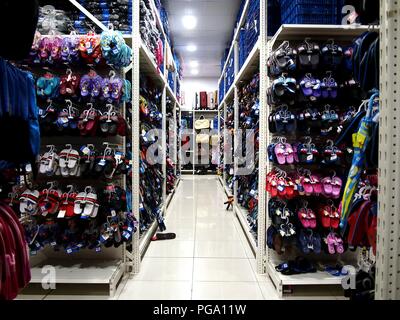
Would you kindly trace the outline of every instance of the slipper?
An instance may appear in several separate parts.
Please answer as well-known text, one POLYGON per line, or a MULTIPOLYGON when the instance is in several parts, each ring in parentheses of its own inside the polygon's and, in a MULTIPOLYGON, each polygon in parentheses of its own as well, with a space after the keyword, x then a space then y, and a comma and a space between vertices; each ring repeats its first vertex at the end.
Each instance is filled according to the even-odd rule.
POLYGON ((344 253, 344 249, 343 240, 339 237, 337 235, 333 235, 335 242, 336 251, 339 255, 340 254, 344 253))
POLYGON ((74 206, 74 214, 77 215, 81 215, 83 211, 84 207, 85 208, 87 192, 81 192, 79 193, 78 193, 75 199, 74 206))
POLYGON ((330 177, 326 177, 321 180, 322 186, 323 194, 328 197, 331 195, 333 190, 332 181, 330 177))
POLYGON ((165 240, 171 240, 176 238, 176 234, 174 233, 156 233, 151 239, 152 241, 165 240))
POLYGON ((331 208, 330 221, 330 227, 334 229, 337 229, 339 227, 340 223, 340 215, 338 211, 338 210, 334 207, 331 208))
POLYGON ((330 228, 331 226, 331 212, 332 208, 329 206, 324 206, 319 209, 319 215, 321 223, 324 228, 330 228))
POLYGON ((309 228, 314 229, 316 228, 317 224, 316 216, 312 209, 307 209, 306 219, 309 221, 309 228))
POLYGON ((321 194, 323 190, 322 187, 322 185, 318 176, 314 175, 312 175, 311 178, 311 182, 313 186, 313 190, 315 194, 321 194))
POLYGON ((342 183, 342 182, 341 178, 337 177, 333 177, 335 178, 332 178, 332 197, 335 199, 339 198, 341 193, 342 183))
POLYGON ((306 195, 309 196, 313 194, 313 187, 311 179, 310 179, 306 177, 301 177, 300 180, 300 182, 304 189, 306 195))
POLYGON ((308 218, 307 211, 307 209, 305 208, 301 208, 298 212, 298 218, 304 228, 309 228, 310 226, 310 222, 308 218))
POLYGON ((335 237, 333 233, 329 233, 326 239, 327 246, 328 248, 328 252, 331 254, 336 254, 335 247, 336 242, 335 237))

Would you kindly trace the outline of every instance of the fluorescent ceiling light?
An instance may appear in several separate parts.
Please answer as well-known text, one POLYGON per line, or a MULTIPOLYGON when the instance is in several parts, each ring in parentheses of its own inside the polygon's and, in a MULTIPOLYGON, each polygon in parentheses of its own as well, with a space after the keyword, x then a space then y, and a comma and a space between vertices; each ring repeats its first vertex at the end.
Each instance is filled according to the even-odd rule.
POLYGON ((193 68, 198 68, 199 64, 199 62, 197 61, 191 61, 190 63, 190 67, 193 68))
POLYGON ((197 18, 195 16, 191 15, 185 15, 187 16, 183 16, 182 21, 183 27, 189 30, 190 30, 194 29, 197 25, 197 18))
POLYGON ((197 46, 192 44, 188 45, 186 49, 188 50, 186 51, 193 52, 197 51, 197 46))
POLYGON ((192 69, 191 72, 192 75, 198 75, 199 74, 199 70, 197 69, 192 69))

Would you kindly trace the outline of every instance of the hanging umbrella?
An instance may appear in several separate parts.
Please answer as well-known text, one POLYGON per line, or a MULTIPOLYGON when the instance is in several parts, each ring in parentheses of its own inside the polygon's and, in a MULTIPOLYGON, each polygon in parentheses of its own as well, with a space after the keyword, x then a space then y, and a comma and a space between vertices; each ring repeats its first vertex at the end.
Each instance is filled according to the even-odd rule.
POLYGON ((355 193, 365 166, 366 154, 366 150, 371 139, 371 134, 373 123, 373 115, 372 111, 375 99, 379 96, 379 93, 374 93, 371 97, 368 103, 368 109, 366 115, 360 122, 357 133, 353 135, 353 140, 354 154, 352 163, 343 195, 341 206, 341 219, 340 226, 343 231, 347 224, 347 219, 349 215, 353 198, 355 193))

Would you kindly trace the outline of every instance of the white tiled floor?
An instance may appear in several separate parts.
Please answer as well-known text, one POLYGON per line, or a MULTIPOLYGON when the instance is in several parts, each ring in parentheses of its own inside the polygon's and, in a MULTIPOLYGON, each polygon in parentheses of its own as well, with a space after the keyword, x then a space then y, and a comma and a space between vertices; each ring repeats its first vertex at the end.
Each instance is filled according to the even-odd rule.
MULTIPOLYGON (((232 211, 226 211, 223 204, 226 199, 225 194, 219 182, 215 176, 184 176, 169 207, 166 221, 167 231, 176 233, 177 238, 173 240, 152 242, 143 260, 140 273, 133 278, 120 285, 116 299, 132 300, 137 299, 152 299, 159 300, 214 299, 221 300, 228 299, 237 300, 278 299, 275 288, 266 276, 256 274, 256 264, 254 256, 239 224, 232 211)), ((58 295, 51 293, 46 296, 21 296, 21 298, 52 299, 74 299, 78 297, 58 292, 58 295)), ((312 299, 318 298, 329 299, 336 299, 332 293, 317 294, 306 292, 301 296, 295 298, 312 299)), ((93 294, 84 298, 101 299, 107 298, 93 294)), ((84 299, 80 295, 77 299, 84 299)))

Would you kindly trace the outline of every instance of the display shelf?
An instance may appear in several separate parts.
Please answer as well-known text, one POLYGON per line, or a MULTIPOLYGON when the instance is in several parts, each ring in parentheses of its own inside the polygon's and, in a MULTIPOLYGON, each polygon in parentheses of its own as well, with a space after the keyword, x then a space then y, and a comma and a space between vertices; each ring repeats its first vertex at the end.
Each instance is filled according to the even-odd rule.
MULTIPOLYGON (((246 2, 244 6, 243 11, 239 20, 239 22, 234 33, 234 36, 231 43, 229 52, 227 56, 228 58, 234 51, 235 45, 239 37, 241 27, 243 26, 246 16, 249 7, 250 1, 251 0, 246 0, 246 2)), ((223 79, 229 60, 227 59, 223 68, 220 79, 219 80, 221 81, 223 79)))
POLYGON ((275 270, 275 266, 271 263, 267 263, 267 272, 269 276, 277 290, 278 294, 282 299, 285 287, 286 286, 316 286, 327 285, 332 286, 334 285, 341 286, 344 276, 333 276, 326 272, 320 271, 315 272, 317 273, 311 273, 292 275, 288 276, 281 273, 275 270))
POLYGON ((304 37, 311 37, 317 39, 322 37, 325 41, 328 34, 330 38, 336 39, 334 41, 347 40, 350 38, 359 36, 361 32, 369 30, 370 26, 356 25, 329 25, 287 24, 283 24, 278 30, 274 36, 270 39, 270 45, 274 48, 276 43, 279 43, 284 41, 299 40, 299 36, 304 37))
POLYGON ((254 257, 256 257, 257 249, 257 244, 254 236, 250 229, 249 225, 247 221, 247 210, 246 210, 237 204, 235 202, 234 207, 234 211, 246 236, 246 237, 254 255, 254 257))
POLYGON ((147 47, 143 42, 141 42, 140 49, 140 72, 147 75, 150 78, 157 84, 160 86, 164 86, 166 83, 166 81, 163 75, 157 66, 153 55, 147 47))
POLYGON ((125 266, 122 260, 111 260, 107 261, 91 259, 92 260, 81 260, 77 261, 68 259, 62 260, 46 260, 38 264, 31 268, 31 276, 32 274, 31 284, 41 284, 47 279, 43 279, 52 273, 41 273, 49 269, 45 268, 50 266, 54 268, 56 285, 59 284, 73 284, 96 285, 102 284, 109 286, 109 291, 110 297, 114 296, 118 285, 124 273, 125 266))
POLYGON ((260 41, 257 41, 241 69, 235 78, 234 83, 237 86, 241 81, 245 81, 250 79, 253 75, 259 71, 259 66, 260 66, 259 62, 260 56, 260 41))

